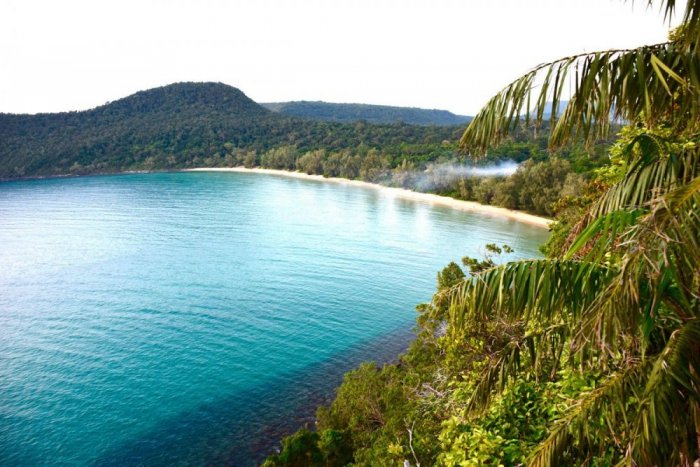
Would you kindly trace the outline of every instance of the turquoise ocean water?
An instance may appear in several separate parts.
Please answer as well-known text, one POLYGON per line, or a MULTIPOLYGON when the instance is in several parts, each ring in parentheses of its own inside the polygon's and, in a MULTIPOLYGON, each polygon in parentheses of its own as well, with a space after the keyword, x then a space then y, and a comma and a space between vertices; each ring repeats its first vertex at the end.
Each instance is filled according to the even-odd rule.
POLYGON ((395 198, 372 189, 257 174, 219 173, 164 173, 13 182, 0 184, 0 465, 253 465, 274 448, 279 436, 311 420, 314 406, 331 395, 343 372, 363 360, 392 358, 409 343, 417 303, 429 300, 435 286, 436 272, 450 261, 481 253, 486 242, 508 243, 517 251, 511 258, 538 256, 537 247, 546 239, 547 231, 505 219, 466 213, 395 198))

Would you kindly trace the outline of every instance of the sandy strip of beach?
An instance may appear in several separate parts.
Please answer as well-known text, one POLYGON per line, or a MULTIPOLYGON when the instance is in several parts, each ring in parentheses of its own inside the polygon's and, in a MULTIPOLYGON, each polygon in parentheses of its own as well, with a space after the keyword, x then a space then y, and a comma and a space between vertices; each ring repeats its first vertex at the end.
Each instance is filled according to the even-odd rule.
POLYGON ((443 206, 463 211, 476 212, 492 216, 508 218, 542 228, 548 228, 553 221, 547 218, 505 208, 481 204, 476 202, 460 200, 434 194, 418 192, 401 188, 389 187, 364 181, 341 178, 327 178, 320 175, 311 175, 304 173, 272 169, 256 168, 232 167, 230 168, 199 168, 187 169, 183 171, 210 172, 235 172, 264 174, 335 183, 373 189, 399 198, 428 203, 434 205, 443 206))

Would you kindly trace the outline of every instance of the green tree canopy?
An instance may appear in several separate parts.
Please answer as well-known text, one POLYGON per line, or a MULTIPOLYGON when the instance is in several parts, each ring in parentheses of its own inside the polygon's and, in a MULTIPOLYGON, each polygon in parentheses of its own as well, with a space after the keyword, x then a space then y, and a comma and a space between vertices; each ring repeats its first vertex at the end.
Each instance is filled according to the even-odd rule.
MULTIPOLYGON (((486 367, 467 404, 474 416, 512 382, 524 377, 552 378, 558 367, 598 374, 599 385, 584 394, 556 420, 545 439, 532 451, 528 465, 556 466, 574 459, 588 462, 600 456, 630 465, 690 465, 700 457, 700 131, 700 1, 688 0, 681 25, 664 44, 578 55, 540 65, 502 90, 481 110, 466 130, 460 143, 477 155, 500 142, 520 124, 541 124, 546 109, 550 106, 553 121, 549 144, 556 147, 579 133, 589 142, 608 133, 612 114, 637 129, 620 143, 619 155, 623 169, 572 230, 563 252, 551 259, 513 262, 493 267, 464 280, 452 289, 447 333, 456 346, 468 339, 474 322, 498 321, 522 328, 486 367), (555 114, 569 82, 574 90, 561 116, 555 114)), ((675 11, 675 0, 648 1, 649 6, 659 3, 667 18, 675 11)))

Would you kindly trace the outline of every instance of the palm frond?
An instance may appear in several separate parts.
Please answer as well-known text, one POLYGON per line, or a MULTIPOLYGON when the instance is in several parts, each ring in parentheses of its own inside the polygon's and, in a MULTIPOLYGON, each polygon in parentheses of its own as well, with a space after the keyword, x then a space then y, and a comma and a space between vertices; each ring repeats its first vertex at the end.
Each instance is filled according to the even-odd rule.
POLYGON ((604 256, 614 249, 621 236, 632 226, 635 224, 644 211, 640 209, 632 210, 619 210, 607 213, 598 217, 580 232, 575 239, 564 256, 564 259, 572 259, 584 246, 588 246, 589 250, 585 257, 586 261, 599 262, 604 262, 604 256))
POLYGON ((611 212, 623 209, 634 209, 644 207, 650 202, 658 197, 683 185, 700 174, 700 150, 693 148, 668 154, 659 154, 658 149, 650 149, 660 143, 648 135, 644 135, 635 139, 629 146, 645 143, 648 148, 642 151, 643 156, 635 161, 622 181, 612 187, 596 202, 591 210, 592 217, 596 217, 611 212))
MULTIPOLYGON (((688 47, 694 47, 697 51, 700 38, 700 3, 696 0, 687 0, 685 9, 683 12, 682 23, 686 29, 686 36, 684 40, 688 47)), ((664 20, 670 24, 673 16, 676 11, 678 2, 675 0, 660 0, 660 8, 664 15, 664 20)), ((650 8, 657 2, 657 0, 644 0, 650 8)))
POLYGON ((539 331, 527 333, 519 339, 514 339, 505 346, 485 369, 472 393, 466 406, 467 413, 473 413, 484 409, 496 391, 501 391, 506 387, 507 383, 517 376, 526 362, 536 379, 540 374, 542 360, 548 360, 555 370, 564 350, 570 331, 566 324, 558 324, 539 331))
MULTIPOLYGON (((680 188, 700 174, 700 148, 691 147, 678 151, 670 151, 666 149, 668 145, 655 136, 646 133, 633 139, 624 150, 627 154, 638 148, 639 155, 635 157, 630 156, 632 164, 624 178, 601 196, 573 228, 565 246, 568 252, 564 258, 572 258, 597 235, 614 230, 616 234, 622 232, 625 223, 632 225, 643 211, 653 209, 652 203, 659 201, 664 194, 680 188)), ((612 245, 613 241, 609 236, 603 239, 612 245)))
POLYGON ((635 436, 632 436, 627 453, 629 459, 641 465, 677 465, 680 455, 684 454, 686 459, 693 459, 698 455, 697 446, 690 452, 683 452, 683 441, 689 429, 693 432, 700 430, 700 426, 694 426, 694 419, 690 416, 691 402, 700 403, 700 318, 693 318, 673 333, 662 353, 657 357, 645 387, 635 424, 635 436))
POLYGON ((527 322, 535 317, 543 327, 556 324, 576 316, 595 299, 598 293, 611 279, 617 271, 604 265, 589 262, 566 260, 543 259, 512 262, 486 270, 464 281, 453 288, 449 308, 449 322, 448 331, 456 340, 469 322, 484 322, 500 315, 507 320, 522 320, 527 322))
POLYGON ((562 146, 573 137, 581 136, 588 144, 609 134, 611 119, 630 121, 642 119, 649 127, 661 121, 670 121, 679 131, 700 127, 700 96, 698 85, 700 81, 700 69, 696 53, 688 50, 675 41, 632 49, 603 51, 572 56, 540 65, 508 85, 488 102, 470 123, 461 139, 461 146, 476 156, 484 154, 489 147, 499 144, 514 130, 522 125, 528 126, 532 121, 537 128, 543 123, 545 114, 549 109, 553 125, 550 138, 550 147, 562 146), (570 98, 561 116, 557 116, 558 105, 570 93, 570 98))
POLYGON ((549 467, 561 465, 566 450, 596 451, 613 439, 621 453, 625 446, 616 427, 621 426, 623 432, 631 426, 627 416, 627 401, 636 395, 644 381, 650 365, 644 362, 628 362, 628 366, 624 369, 612 374, 596 388, 586 394, 582 394, 574 405, 570 407, 567 414, 556 422, 550 431, 549 436, 536 447, 528 460, 527 465, 537 467, 549 467))
POLYGON ((596 348, 613 358, 617 355, 617 349, 621 345, 629 344, 630 337, 635 335, 641 319, 640 306, 640 301, 647 302, 649 300, 640 300, 637 284, 633 279, 628 281, 617 279, 603 289, 591 306, 583 312, 580 327, 571 346, 577 352, 586 352, 592 348, 596 348))
MULTIPOLYGON (((659 320, 678 322, 694 317, 693 310, 700 299, 700 247, 700 176, 659 198, 653 211, 644 216, 623 234, 619 236, 613 231, 600 235, 604 240, 607 234, 619 240, 624 253, 619 269, 619 274, 610 281, 606 287, 582 314, 580 329, 574 340, 574 347, 578 349, 594 346, 613 354, 620 345, 625 345, 623 337, 636 339, 638 351, 644 352, 648 346, 652 330, 659 327, 659 320)), ((599 239, 598 244, 610 243, 599 239)), ((595 221, 589 228, 596 227, 595 221)), ((586 236, 582 236, 582 242, 586 240, 586 236)))
POLYGON ((629 233, 630 239, 635 239, 628 257, 629 264, 645 262, 650 286, 656 292, 663 290, 669 283, 677 293, 670 297, 669 305, 677 309, 677 313, 680 318, 686 318, 688 311, 700 298, 700 219, 700 177, 696 177, 688 183, 659 198, 653 211, 644 218, 629 233))

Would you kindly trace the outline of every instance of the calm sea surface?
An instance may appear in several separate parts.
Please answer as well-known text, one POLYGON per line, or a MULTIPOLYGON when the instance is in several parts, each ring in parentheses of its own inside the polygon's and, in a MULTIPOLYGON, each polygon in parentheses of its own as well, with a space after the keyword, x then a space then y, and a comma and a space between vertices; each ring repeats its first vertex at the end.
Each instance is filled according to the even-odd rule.
POLYGON ((252 465, 274 449, 279 436, 310 420, 314 406, 331 395, 343 372, 364 359, 387 360, 408 346, 417 303, 430 300, 439 268, 466 255, 479 255, 487 242, 507 243, 517 250, 510 258, 538 256, 537 247, 546 239, 547 231, 512 221, 455 211, 399 199, 371 189, 256 174, 218 173, 165 173, 0 183, 0 465, 252 465))

